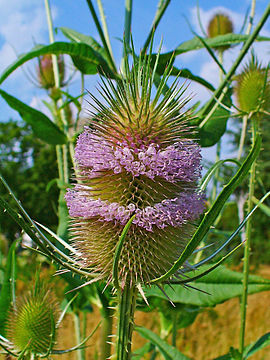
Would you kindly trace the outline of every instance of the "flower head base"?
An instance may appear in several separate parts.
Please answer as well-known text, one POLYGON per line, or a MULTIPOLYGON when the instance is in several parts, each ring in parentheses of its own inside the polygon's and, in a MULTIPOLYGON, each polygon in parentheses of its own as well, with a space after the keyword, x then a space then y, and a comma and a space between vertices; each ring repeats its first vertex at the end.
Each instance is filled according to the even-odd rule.
MULTIPOLYGON (((233 31, 233 24, 230 18, 225 14, 221 13, 216 13, 211 19, 208 25, 207 30, 208 37, 211 38, 221 35, 223 35, 234 32, 233 31)), ((223 52, 224 51, 230 47, 229 45, 227 46, 220 46, 216 48, 218 50, 223 52)))
POLYGON ((200 176, 201 164, 200 147, 190 139, 191 130, 187 125, 187 113, 180 112, 188 100, 181 97, 185 91, 174 84, 164 97, 159 99, 164 86, 164 82, 159 86, 155 96, 151 100, 151 89, 153 78, 150 67, 139 63, 129 71, 126 78, 114 85, 110 80, 104 81, 100 91, 109 106, 103 105, 100 101, 93 97, 97 111, 88 128, 79 136, 75 152, 75 158, 77 163, 78 183, 73 189, 68 191, 66 198, 72 222, 73 243, 79 252, 82 266, 89 268, 111 281, 114 255, 119 238, 124 226, 134 213, 135 217, 125 239, 119 262, 119 276, 121 284, 147 283, 165 273, 179 257, 187 243, 193 227, 190 223, 202 213, 204 206, 204 196, 197 191, 197 181, 200 176))
POLYGON ((21 352, 27 349, 26 353, 30 354, 41 355, 47 354, 49 350, 54 344, 54 334, 56 330, 57 312, 57 304, 51 291, 39 284, 34 290, 24 297, 17 300, 16 307, 12 308, 9 317, 7 324, 7 331, 12 342, 16 352, 21 352))
POLYGON ((236 95, 238 106, 241 110, 248 113, 253 112, 259 113, 265 111, 270 112, 270 83, 269 79, 270 75, 269 69, 268 71, 261 66, 255 56, 253 56, 249 62, 245 67, 242 72, 236 78, 236 85, 234 90, 236 95))

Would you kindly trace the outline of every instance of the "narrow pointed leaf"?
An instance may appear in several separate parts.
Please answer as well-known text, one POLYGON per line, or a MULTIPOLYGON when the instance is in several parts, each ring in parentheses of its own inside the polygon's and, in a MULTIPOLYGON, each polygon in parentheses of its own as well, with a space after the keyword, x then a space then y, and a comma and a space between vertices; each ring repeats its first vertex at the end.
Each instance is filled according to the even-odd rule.
POLYGON ((190 358, 189 358, 183 354, 174 347, 170 345, 165 341, 163 340, 157 335, 151 331, 143 327, 135 326, 135 331, 136 331, 143 337, 148 340, 157 347, 160 352, 166 360, 190 360, 190 358))
POLYGON ((34 134, 39 138, 49 144, 55 145, 60 144, 64 144, 67 140, 65 135, 46 115, 22 102, 18 99, 0 89, 0 94, 10 107, 17 111, 21 116, 23 120, 31 126, 34 134))
POLYGON ((247 359, 258 351, 264 348, 265 347, 270 345, 270 332, 268 332, 261 337, 254 343, 247 347, 247 348, 244 352, 244 359, 247 359))
MULTIPOLYGON (((181 285, 176 284, 164 285, 164 290, 173 303, 179 303, 188 304, 205 307, 214 306, 241 295, 242 289, 243 274, 229 269, 221 265, 213 271, 196 281, 190 283, 188 284, 204 292, 193 290, 192 292, 181 285)), ((248 293, 252 294, 270 290, 270 280, 250 274, 249 279, 248 293)), ((153 296, 162 299, 167 300, 166 296, 156 287, 152 286, 151 288, 146 288, 145 293, 148 299, 153 296)), ((204 265, 198 270, 190 273, 190 276, 195 276, 208 270, 212 265, 204 265)))
POLYGON ((114 257, 113 268, 113 283, 116 289, 120 288, 119 287, 118 276, 118 265, 121 253, 122 248, 124 243, 125 238, 130 227, 136 215, 133 215, 129 220, 125 226, 119 238, 119 241, 116 248, 114 257))
POLYGON ((211 226, 214 222, 229 197, 234 191, 237 187, 244 179, 247 175, 252 164, 259 154, 261 145, 261 138, 257 136, 255 143, 251 151, 244 162, 235 175, 230 181, 223 189, 212 206, 205 214, 201 222, 192 238, 182 253, 180 257, 174 264, 170 270, 165 274, 159 278, 152 281, 152 283, 163 281, 167 279, 171 276, 177 271, 193 252, 202 240, 209 230, 211 226))

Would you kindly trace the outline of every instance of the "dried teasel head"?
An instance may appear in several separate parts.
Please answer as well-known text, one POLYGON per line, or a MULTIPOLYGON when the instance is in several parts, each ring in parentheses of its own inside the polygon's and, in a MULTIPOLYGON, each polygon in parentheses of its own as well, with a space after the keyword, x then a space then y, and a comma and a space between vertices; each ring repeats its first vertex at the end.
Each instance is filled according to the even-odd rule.
POLYGON ((137 283, 146 284, 165 273, 179 257, 187 243, 194 228, 192 222, 197 219, 204 209, 204 196, 198 191, 197 182, 201 173, 201 162, 200 147, 191 139, 193 131, 188 124, 189 113, 182 110, 189 100, 184 97, 185 89, 175 82, 163 97, 161 96, 165 82, 162 80, 154 95, 151 95, 154 75, 146 58, 141 57, 138 61, 134 57, 134 65, 127 75, 114 83, 110 80, 103 80, 100 87, 101 101, 92 96, 93 104, 97 111, 89 121, 89 125, 79 137, 75 151, 77 167, 78 184, 67 192, 66 198, 72 220, 71 231, 73 238, 73 244, 79 254, 77 259, 83 267, 92 269, 93 273, 98 273, 101 278, 111 281, 114 256, 119 237, 127 221, 135 214, 133 221, 126 236, 118 264, 119 282, 123 288, 126 284, 133 285, 137 283))
POLYGON ((236 80, 234 90, 235 96, 236 94, 237 104, 240 110, 247 113, 259 113, 265 111, 270 112, 270 73, 269 69, 263 68, 259 63, 256 57, 252 55, 251 59, 240 74, 236 76, 236 80))

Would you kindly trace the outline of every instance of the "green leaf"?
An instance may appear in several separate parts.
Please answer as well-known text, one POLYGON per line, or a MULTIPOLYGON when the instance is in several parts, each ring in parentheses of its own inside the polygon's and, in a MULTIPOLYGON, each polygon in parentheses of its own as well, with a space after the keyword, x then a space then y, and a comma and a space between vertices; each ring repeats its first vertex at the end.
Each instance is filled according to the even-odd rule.
MULTIPOLYGON (((206 293, 199 291, 187 289, 180 285, 176 284, 164 285, 164 291, 173 303, 179 303, 206 307, 215 306, 228 300, 241 295, 242 289, 243 274, 238 272, 227 269, 224 265, 219 267, 198 280, 190 283, 189 284, 199 290, 206 292, 206 293)), ((250 275, 249 280, 248 293, 252 294, 264 291, 270 290, 270 280, 265 279, 254 275, 250 275)), ((145 294, 147 298, 153 297, 158 297, 162 299, 168 299, 157 287, 145 288, 145 294)), ((203 266, 197 271, 190 274, 192 276, 197 275, 207 270, 211 265, 203 266)))
POLYGON ((0 334, 5 336, 5 324, 7 317, 8 311, 11 303, 15 301, 15 293, 16 271, 16 259, 15 250, 16 252, 17 241, 14 241, 11 246, 9 250, 7 260, 3 283, 1 288, 0 295, 0 334))
MULTIPOLYGON (((249 37, 249 35, 237 34, 229 33, 231 34, 220 35, 213 38, 203 38, 204 41, 209 47, 214 48, 212 47, 226 46, 236 44, 240 44, 238 43, 245 42, 249 37)), ((201 40, 197 37, 195 37, 192 39, 184 42, 179 45, 175 50, 175 55, 177 55, 191 51, 201 49, 205 47, 201 40)), ((257 36, 256 41, 270 41, 270 37, 257 36)))
POLYGON ((261 337, 254 343, 248 346, 246 350, 245 348, 244 355, 244 359, 247 359, 258 351, 264 348, 265 347, 270 345, 270 332, 265 334, 261 337))
MULTIPOLYGON (((190 70, 185 68, 181 69, 174 67, 173 66, 171 74, 173 76, 177 76, 191 80, 198 83, 212 91, 216 90, 215 89, 212 84, 211 84, 207 81, 199 76, 193 74, 190 70)), ((161 72, 157 72, 161 75, 164 74, 161 72)), ((160 66, 159 69, 160 71, 160 66)), ((165 71, 165 68, 164 69, 165 71)))
POLYGON ((181 353, 174 347, 173 347, 163 340, 157 335, 155 334, 151 331, 143 327, 135 326, 135 331, 137 331, 140 335, 148 340, 157 347, 160 352, 166 360, 189 360, 191 359, 181 353))
POLYGON ((148 353, 154 349, 154 347, 152 343, 149 342, 147 343, 142 347, 136 350, 132 353, 132 360, 133 358, 137 360, 142 359, 144 355, 148 353))
POLYGON ((0 78, 0 84, 15 70, 26 62, 34 58, 47 54, 66 54, 71 56, 75 66, 81 71, 85 74, 95 74, 99 72, 108 74, 109 76, 114 77, 114 73, 112 72, 104 58, 96 51, 90 46, 86 44, 82 43, 55 42, 49 45, 38 45, 34 47, 31 51, 26 54, 20 55, 18 59, 5 70, 2 74, 0 78))
POLYGON ((261 139, 258 135, 257 137, 251 151, 237 172, 227 185, 224 186, 223 189, 212 206, 205 214, 201 222, 192 238, 187 245, 182 253, 180 257, 174 264, 168 272, 159 278, 152 280, 152 283, 154 283, 166 280, 176 272, 188 258, 193 252, 205 236, 216 219, 227 200, 237 187, 244 179, 247 175, 252 164, 255 160, 259 154, 261 145, 261 139))
MULTIPOLYGON (((219 105, 212 114, 207 121, 202 127, 199 127, 199 142, 202 147, 207 147, 212 146, 218 142, 221 137, 222 137, 226 130, 227 122, 230 116, 230 111, 220 105, 219 105)), ((232 104, 231 95, 231 91, 228 91, 223 99, 222 104, 229 108, 230 108, 232 104)))
POLYGON ((96 51, 104 58, 106 58, 106 53, 104 49, 93 37, 85 35, 74 30, 66 27, 62 27, 58 28, 60 29, 64 36, 65 36, 70 40, 77 43, 83 43, 88 45, 91 47, 96 51))
MULTIPOLYGON (((201 41, 197 36, 189 40, 182 43, 174 50, 166 53, 160 54, 160 61, 162 64, 167 63, 172 56, 176 56, 187 52, 201 49, 205 48, 204 42, 211 48, 221 46, 225 46, 238 44, 245 41, 250 37, 247 35, 239 34, 235 34, 230 34, 220 35, 213 38, 201 38, 201 41)), ((255 41, 270 41, 270 37, 257 36, 255 41)), ((156 57, 156 54, 151 55, 156 57)))
POLYGON ((41 112, 33 108, 22 102, 18 99, 0 89, 0 94, 10 107, 19 112, 23 120, 31 126, 34 133, 37 137, 49 144, 55 145, 60 144, 64 144, 67 140, 65 134, 45 115, 41 112))

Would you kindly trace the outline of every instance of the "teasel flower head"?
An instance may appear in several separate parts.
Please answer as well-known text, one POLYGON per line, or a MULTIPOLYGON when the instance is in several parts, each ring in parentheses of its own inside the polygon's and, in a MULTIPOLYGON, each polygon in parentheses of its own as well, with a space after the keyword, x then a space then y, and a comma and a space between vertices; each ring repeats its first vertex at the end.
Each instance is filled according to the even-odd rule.
POLYGON ((46 286, 41 283, 36 285, 35 289, 29 292, 28 294, 17 299, 16 304, 11 308, 7 323, 7 331, 8 337, 12 345, 12 351, 19 354, 25 351, 25 355, 30 354, 41 356, 47 354, 53 346, 55 342, 56 324, 59 316, 58 311, 58 305, 53 293, 46 286))
MULTIPOLYGON (((43 88, 49 91, 51 97, 56 100, 59 98, 60 94, 59 90, 55 86, 55 79, 53 66, 52 55, 50 54, 46 54, 39 58, 38 59, 37 73, 38 81, 39 85, 43 88)), ((65 65, 63 56, 57 56, 57 63, 59 72, 60 82, 60 87, 63 87, 65 84, 65 65)))
POLYGON ((81 267, 89 269, 98 274, 98 278, 112 281, 112 275, 114 256, 119 239, 125 225, 134 214, 133 221, 126 235, 118 262, 119 285, 123 288, 127 285, 147 284, 167 272, 182 253, 194 229, 193 223, 204 210, 204 195, 198 191, 197 183, 201 173, 201 159, 200 148, 196 142, 192 140, 193 131, 188 124, 190 115, 189 111, 183 111, 183 107, 188 103, 189 98, 183 97, 186 89, 178 86, 178 80, 174 82, 162 97, 170 70, 169 65, 153 97, 152 90, 155 72, 150 65, 149 58, 141 56, 138 61, 134 56, 133 61, 135 65, 131 68, 126 64, 127 74, 114 83, 109 79, 101 78, 100 93, 103 99, 99 100, 90 94, 96 111, 78 139, 75 151, 76 169, 78 183, 66 193, 66 199, 72 221, 70 230, 73 237, 73 244, 77 251, 77 260, 81 263, 81 267))
MULTIPOLYGON (((220 35, 224 35, 233 32, 233 24, 229 16, 223 13, 216 13, 211 19, 209 22, 207 29, 207 34, 209 38, 212 38, 220 35)), ((221 46, 214 48, 222 52, 231 47, 228 45, 226 46, 221 46)))
POLYGON ((247 113, 259 113, 263 111, 270 112, 270 73, 269 69, 264 69, 258 61, 254 54, 253 54, 250 60, 243 70, 240 74, 236 76, 236 83, 234 89, 239 109, 247 113))

